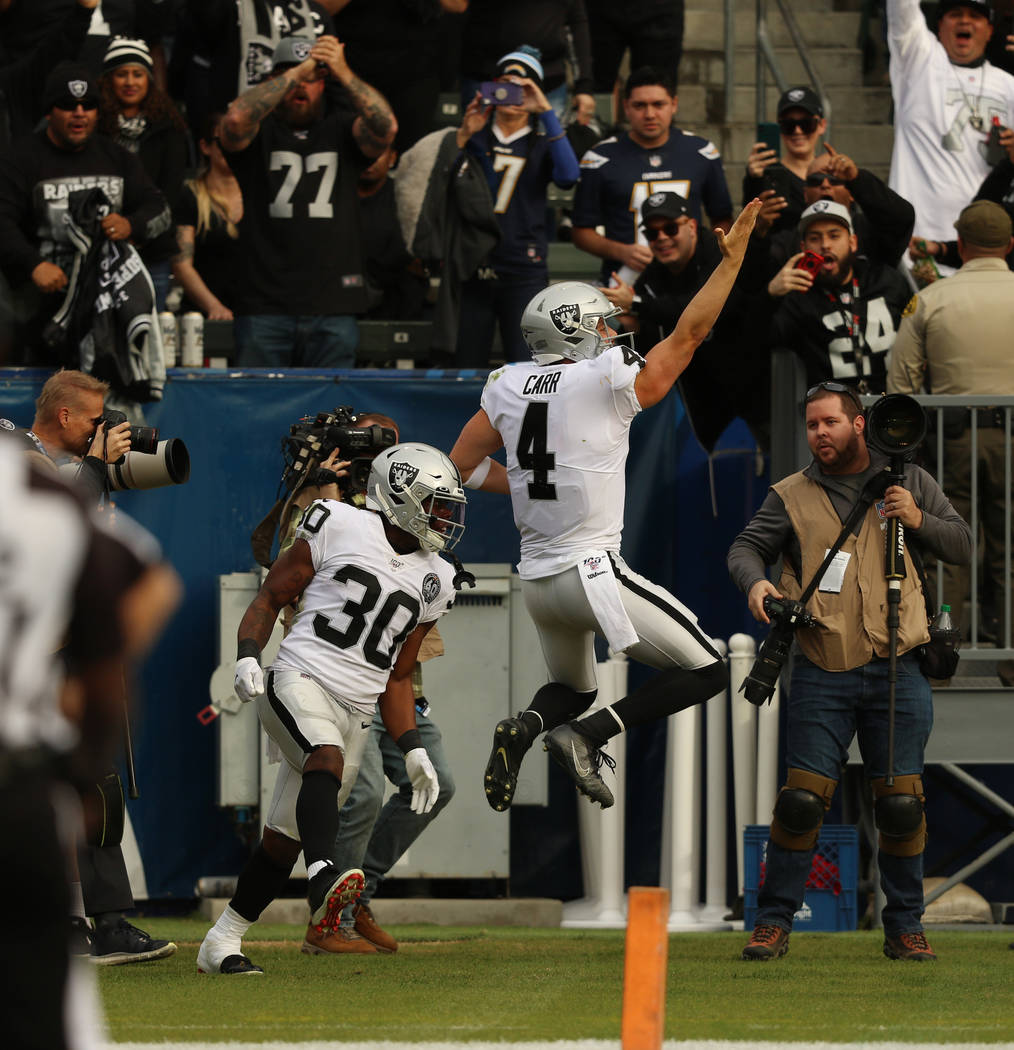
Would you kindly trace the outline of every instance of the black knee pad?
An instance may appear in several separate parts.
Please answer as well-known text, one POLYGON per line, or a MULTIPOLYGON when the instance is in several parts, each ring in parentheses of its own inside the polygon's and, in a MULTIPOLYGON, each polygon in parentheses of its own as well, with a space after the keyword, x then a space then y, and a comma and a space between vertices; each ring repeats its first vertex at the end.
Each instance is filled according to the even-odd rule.
POLYGON ((798 850, 809 850, 816 844, 823 819, 836 787, 836 781, 804 770, 789 768, 785 786, 779 792, 774 808, 770 834, 773 841, 787 849, 798 850))
POLYGON ((921 778, 915 774, 895 777, 893 786, 888 787, 882 777, 873 780, 874 798, 874 820, 879 832, 879 848, 886 853, 897 856, 915 856, 924 850, 926 835, 926 823, 921 778))
POLYGON ((94 785, 88 792, 89 797, 85 801, 86 808, 97 813, 97 818, 91 824, 87 840, 90 846, 104 847, 115 846, 121 843, 125 826, 125 802, 122 782, 118 773, 113 772, 94 785))

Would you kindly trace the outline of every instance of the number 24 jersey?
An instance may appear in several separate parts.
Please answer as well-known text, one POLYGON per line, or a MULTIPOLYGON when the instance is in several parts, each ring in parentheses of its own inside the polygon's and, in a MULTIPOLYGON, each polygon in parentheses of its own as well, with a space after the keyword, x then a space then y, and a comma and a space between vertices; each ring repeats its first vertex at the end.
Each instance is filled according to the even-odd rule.
POLYGON ((503 439, 515 522, 521 534, 520 577, 532 580, 559 572, 577 563, 586 551, 594 549, 620 550, 625 494, 625 463, 629 447, 629 427, 641 408, 634 391, 634 382, 645 361, 627 347, 615 346, 591 360, 546 366, 530 363, 512 364, 491 374, 482 394, 481 406, 503 439))
POLYGON ((289 635, 283 640, 273 667, 299 670, 364 713, 372 713, 405 640, 418 624, 437 620, 452 607, 455 593, 452 568, 437 555, 423 550, 398 555, 388 543, 380 514, 332 500, 318 500, 307 509, 296 531, 296 539, 308 542, 315 574, 304 593, 303 606, 289 635))

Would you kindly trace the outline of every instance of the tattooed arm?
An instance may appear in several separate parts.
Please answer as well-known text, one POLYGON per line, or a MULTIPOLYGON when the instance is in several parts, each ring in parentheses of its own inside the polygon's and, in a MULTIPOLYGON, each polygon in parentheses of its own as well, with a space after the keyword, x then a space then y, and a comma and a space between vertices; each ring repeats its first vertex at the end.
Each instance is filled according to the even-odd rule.
POLYGON ((393 142, 397 129, 397 122, 388 103, 381 93, 355 75, 345 61, 345 46, 334 37, 324 35, 317 41, 310 54, 311 59, 325 63, 331 73, 345 88, 358 115, 353 124, 353 134, 360 149, 368 157, 377 157, 393 142))
POLYGON ((308 57, 300 65, 291 67, 248 89, 231 103, 220 125, 218 135, 221 148, 228 152, 238 152, 248 147, 258 133, 261 123, 281 102, 290 88, 296 83, 315 80, 320 76, 314 59, 308 57))
POLYGON ((279 612, 287 605, 296 601, 313 578, 315 572, 308 543, 302 539, 298 539, 275 560, 258 593, 249 606, 241 621, 238 631, 238 641, 251 640, 261 651, 267 643, 279 612))

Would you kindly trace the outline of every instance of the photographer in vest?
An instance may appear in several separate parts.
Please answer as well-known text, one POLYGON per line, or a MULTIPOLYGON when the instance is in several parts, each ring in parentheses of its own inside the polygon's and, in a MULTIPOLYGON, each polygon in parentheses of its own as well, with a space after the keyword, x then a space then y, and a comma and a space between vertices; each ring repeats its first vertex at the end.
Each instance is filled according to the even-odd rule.
POLYGON ((754 931, 741 956, 748 960, 768 960, 786 954, 794 914, 801 905, 822 821, 829 807, 853 737, 857 736, 879 831, 878 868, 886 903, 882 914, 887 958, 917 961, 936 960, 923 932, 923 852, 926 836, 922 776, 925 746, 932 726, 932 690, 919 665, 917 650, 929 640, 927 611, 912 548, 953 564, 969 561, 971 532, 930 475, 917 466, 906 464, 904 485, 884 483, 888 458, 866 446, 866 419, 856 393, 842 383, 822 382, 806 392, 805 434, 814 459, 808 467, 774 484, 758 512, 733 543, 728 556, 729 574, 748 598, 750 611, 760 623, 771 623, 764 599, 799 599, 842 534, 844 524, 859 501, 868 502, 805 606, 818 623, 796 630, 785 742, 787 777, 774 806, 764 883, 760 889, 754 931), (889 637, 883 532, 889 518, 899 518, 905 530, 905 579, 901 581, 895 697, 893 768, 888 768, 889 637), (783 568, 777 585, 766 578, 766 567, 782 558, 783 568))

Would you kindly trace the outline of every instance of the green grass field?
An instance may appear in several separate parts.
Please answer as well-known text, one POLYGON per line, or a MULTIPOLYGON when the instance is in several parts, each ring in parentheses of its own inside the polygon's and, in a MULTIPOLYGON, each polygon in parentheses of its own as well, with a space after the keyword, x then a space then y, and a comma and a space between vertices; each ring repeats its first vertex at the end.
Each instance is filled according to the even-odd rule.
MULTIPOLYGON (((266 971, 263 977, 223 978, 196 974, 196 951, 208 923, 198 919, 142 919, 138 923, 154 935, 177 941, 179 953, 156 963, 97 968, 112 1040, 119 1042, 338 1041, 423 1041, 619 1039, 624 955, 624 931, 586 931, 492 927, 391 926, 402 947, 396 955, 319 957, 299 953, 304 926, 255 926, 244 950, 266 971)), ((913 1043, 1001 1042, 1014 1039, 1014 952, 1008 948, 1012 933, 928 931, 940 959, 936 964, 903 963, 884 959, 878 932, 794 934, 787 957, 772 963, 747 963, 739 960, 744 933, 672 934, 669 944, 666 1038, 816 1042, 895 1041, 913 1043)))

